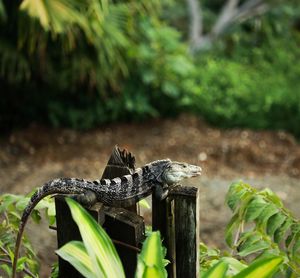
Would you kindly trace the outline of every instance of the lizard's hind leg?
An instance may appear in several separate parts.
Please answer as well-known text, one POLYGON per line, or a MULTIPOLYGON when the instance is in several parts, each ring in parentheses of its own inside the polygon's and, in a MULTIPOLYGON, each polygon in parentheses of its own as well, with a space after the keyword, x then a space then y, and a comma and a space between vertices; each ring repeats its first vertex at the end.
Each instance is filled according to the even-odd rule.
POLYGON ((89 208, 93 206, 97 201, 97 197, 95 193, 94 192, 90 190, 86 190, 85 192, 80 194, 75 195, 71 196, 78 202, 85 207, 89 208))

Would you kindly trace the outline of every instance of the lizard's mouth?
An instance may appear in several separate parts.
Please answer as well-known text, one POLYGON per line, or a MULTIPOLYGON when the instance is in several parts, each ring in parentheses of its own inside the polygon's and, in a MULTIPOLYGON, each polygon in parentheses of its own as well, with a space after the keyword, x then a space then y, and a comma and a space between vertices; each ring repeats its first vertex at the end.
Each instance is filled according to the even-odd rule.
POLYGON ((201 175, 202 171, 201 167, 195 166, 194 165, 194 169, 190 170, 186 173, 185 172, 185 177, 188 178, 190 178, 197 177, 201 175))
POLYGON ((201 175, 202 173, 202 168, 198 166, 194 166, 196 167, 191 171, 190 172, 188 176, 189 177, 196 177, 201 175))

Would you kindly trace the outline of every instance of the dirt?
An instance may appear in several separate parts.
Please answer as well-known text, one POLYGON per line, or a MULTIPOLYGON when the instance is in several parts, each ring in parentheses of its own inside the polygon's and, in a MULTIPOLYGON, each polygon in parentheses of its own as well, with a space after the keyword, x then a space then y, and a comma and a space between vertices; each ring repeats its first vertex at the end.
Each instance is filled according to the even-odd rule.
MULTIPOLYGON (((223 236, 225 227, 230 217, 230 212, 224 204, 224 197, 229 185, 236 180, 243 180, 258 188, 269 187, 281 197, 287 206, 300 218, 300 145, 292 135, 279 131, 254 131, 246 129, 239 129, 223 130, 211 127, 201 120, 195 117, 184 115, 176 119, 163 120, 159 119, 139 124, 115 124, 84 132, 65 129, 54 129, 33 125, 26 129, 13 132, 9 135, 0 137, 0 194, 6 192, 23 194, 51 179, 59 177, 79 177, 89 179, 96 179, 100 177, 112 149, 115 144, 130 151, 136 156, 137 166, 157 159, 169 157, 173 160, 184 161, 202 166, 203 174, 201 178, 187 180, 186 184, 200 187, 200 208, 201 239, 209 245, 224 248, 223 236)), ((49 272, 49 266, 56 259, 53 251, 56 245, 55 240, 55 232, 49 230, 45 223, 41 228, 32 224, 27 231, 33 240, 43 267, 41 277, 46 277, 49 272)))

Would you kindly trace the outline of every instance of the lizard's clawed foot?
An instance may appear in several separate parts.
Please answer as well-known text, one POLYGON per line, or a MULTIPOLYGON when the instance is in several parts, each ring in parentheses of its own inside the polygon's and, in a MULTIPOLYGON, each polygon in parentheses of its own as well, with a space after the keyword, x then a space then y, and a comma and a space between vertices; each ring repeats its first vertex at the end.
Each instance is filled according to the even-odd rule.
POLYGON ((157 200, 161 201, 165 199, 168 195, 168 187, 156 186, 154 190, 155 194, 154 195, 157 200))
POLYGON ((74 199, 82 205, 87 208, 89 208, 93 206, 97 201, 97 199, 96 195, 93 191, 87 190, 87 191, 81 194, 75 195, 73 196, 73 200, 74 199))

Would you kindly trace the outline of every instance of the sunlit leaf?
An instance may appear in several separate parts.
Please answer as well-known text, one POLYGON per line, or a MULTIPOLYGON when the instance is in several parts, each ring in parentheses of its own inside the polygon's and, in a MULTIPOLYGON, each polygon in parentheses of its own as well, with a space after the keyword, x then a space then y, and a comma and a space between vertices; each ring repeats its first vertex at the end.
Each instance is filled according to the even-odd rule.
POLYGON ((263 278, 267 278, 272 277, 272 275, 276 273, 280 266, 283 261, 284 260, 280 257, 272 257, 274 258, 269 258, 255 261, 242 271, 233 277, 234 278, 258 278, 256 277, 263 278))
POLYGON ((121 262, 114 246, 111 240, 103 229, 86 211, 83 207, 73 200, 68 198, 66 200, 70 208, 72 216, 78 227, 84 243, 86 250, 90 257, 92 263, 93 271, 97 277, 107 276, 108 277, 125 277, 123 268, 121 262))
POLYGON ((228 268, 228 264, 226 262, 222 261, 220 261, 208 270, 201 278, 222 278, 226 277, 226 272, 228 268))
POLYGON ((147 238, 144 243, 142 250, 138 257, 138 263, 136 273, 136 277, 139 278, 145 277, 146 278, 156 277, 159 278, 163 278, 167 276, 165 268, 164 254, 163 249, 161 242, 160 233, 158 232, 152 232, 147 238))
POLYGON ((96 277, 93 271, 92 263, 90 258, 83 243, 78 241, 72 241, 66 244, 58 250, 56 252, 59 256, 70 263, 85 277, 96 277))

